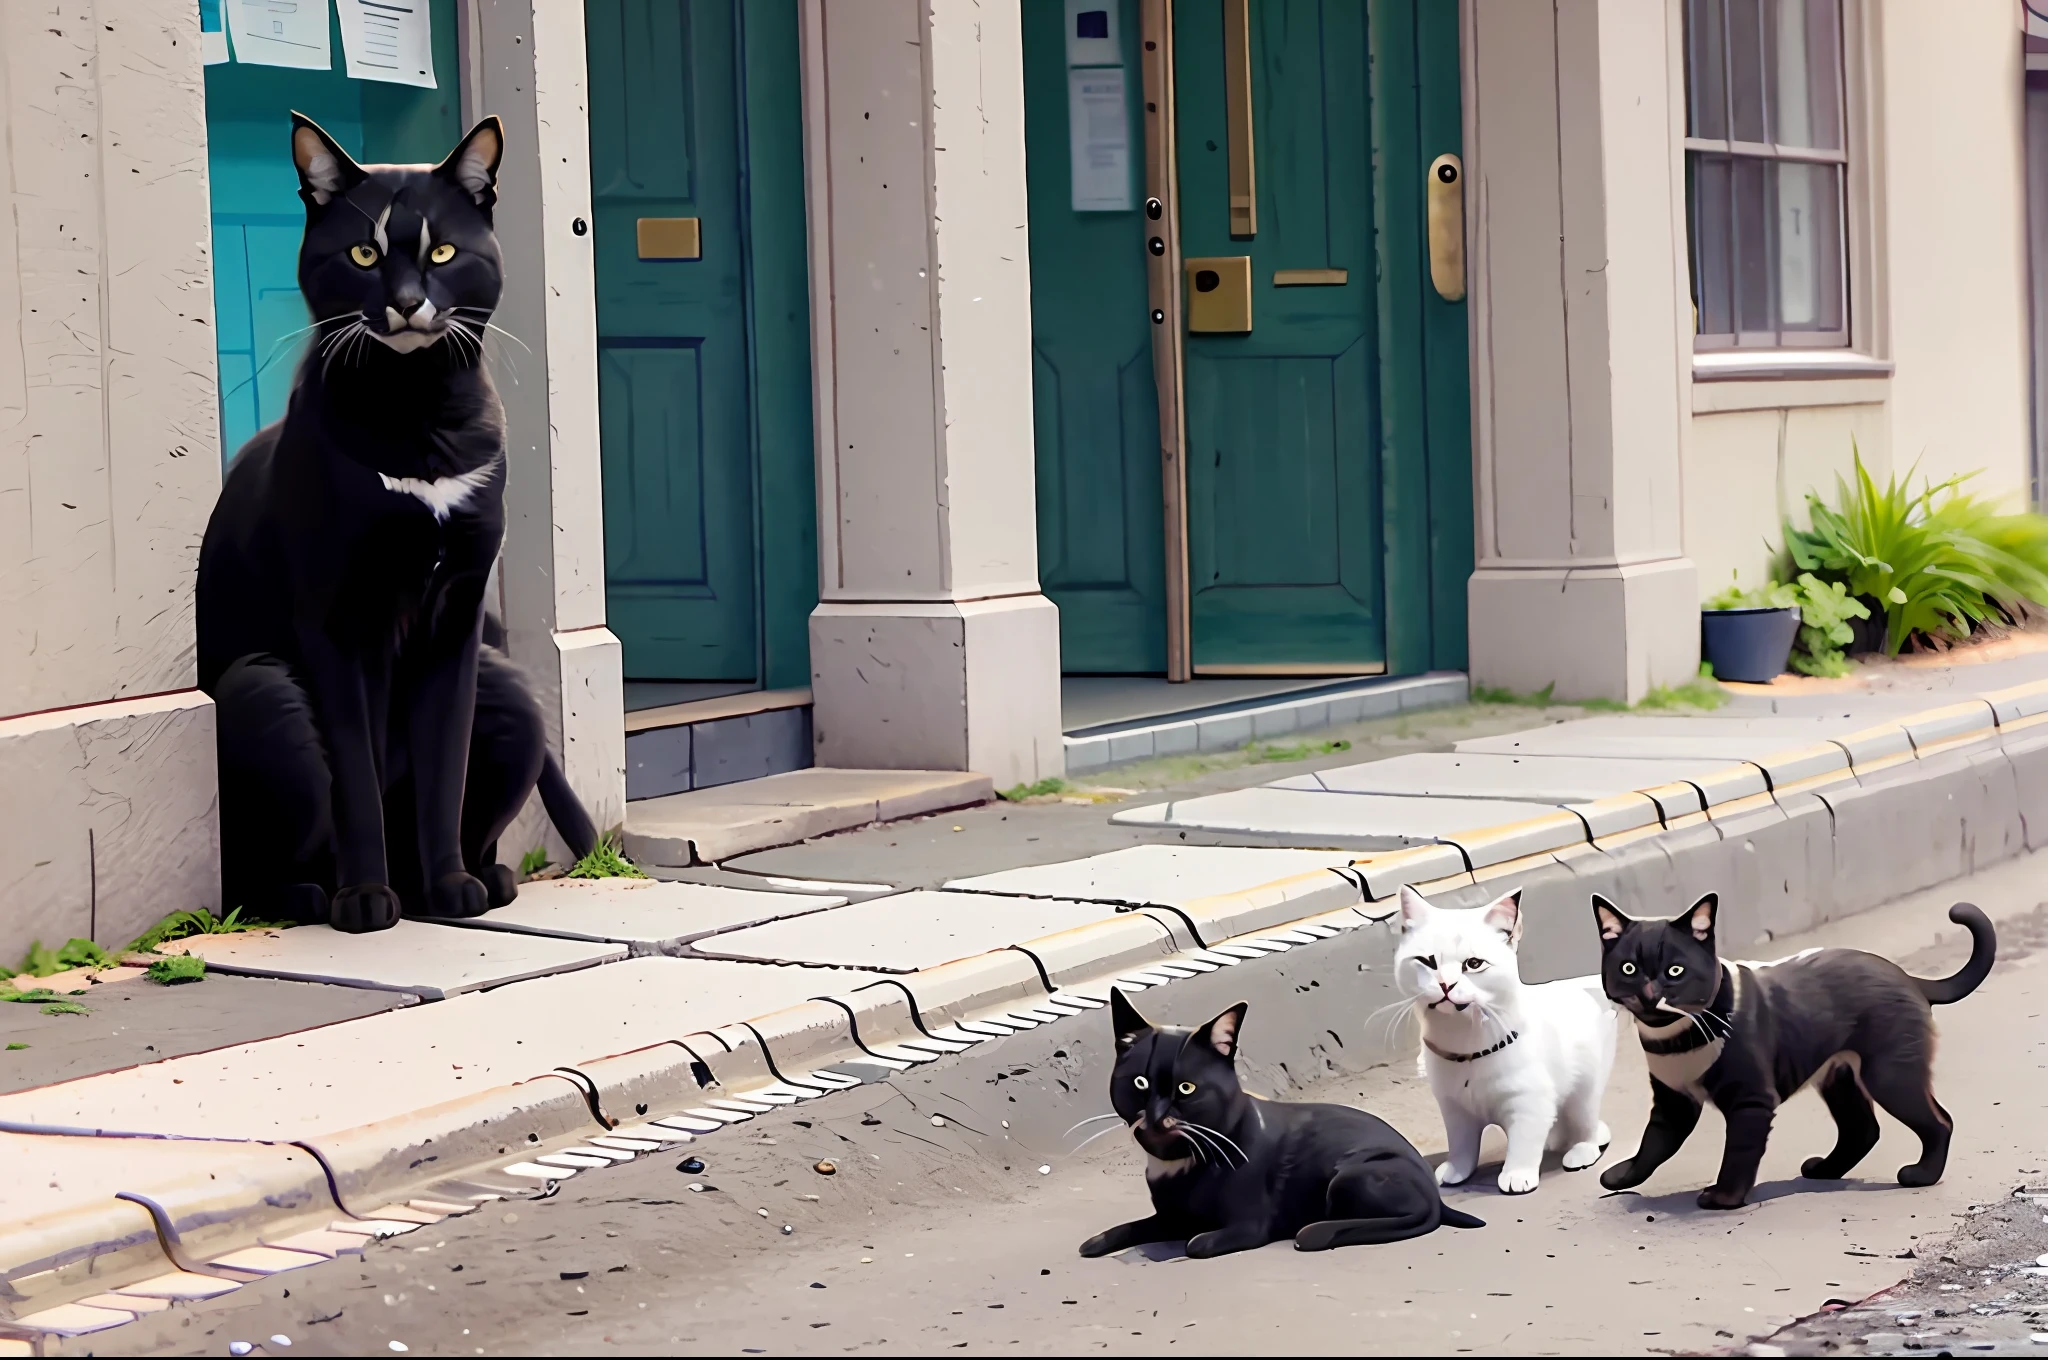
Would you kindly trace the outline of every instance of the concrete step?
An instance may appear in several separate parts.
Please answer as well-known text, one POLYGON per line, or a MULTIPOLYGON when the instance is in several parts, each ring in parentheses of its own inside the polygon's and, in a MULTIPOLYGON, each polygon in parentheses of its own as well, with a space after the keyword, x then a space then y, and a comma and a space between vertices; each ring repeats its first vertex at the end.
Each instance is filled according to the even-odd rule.
POLYGON ((967 772, 823 769, 814 767, 711 789, 692 791, 629 803, 624 836, 624 852, 638 864, 668 867, 712 864, 735 856, 873 823, 983 803, 995 797, 993 783, 987 776, 967 772))

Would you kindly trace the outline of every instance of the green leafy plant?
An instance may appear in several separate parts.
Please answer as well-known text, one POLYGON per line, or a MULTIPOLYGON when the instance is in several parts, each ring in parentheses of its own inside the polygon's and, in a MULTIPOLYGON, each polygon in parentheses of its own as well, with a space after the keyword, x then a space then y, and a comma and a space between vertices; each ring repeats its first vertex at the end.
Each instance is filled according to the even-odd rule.
MULTIPOLYGON (((72 1014, 83 1015, 91 1013, 88 1007, 65 998, 49 988, 37 988, 26 990, 19 990, 0 998, 10 1002, 24 1004, 40 1004, 42 1014, 52 1016, 72 1014)), ((74 996, 84 994, 81 989, 70 994, 74 996)))
POLYGON ((145 975, 150 982, 167 985, 179 984, 200 980, 206 975, 206 964, 203 958, 193 955, 174 955, 151 962, 145 975))
POLYGON ((1839 581, 1825 583, 1811 572, 1804 572, 1791 584, 1773 580, 1747 591, 1734 581, 1702 606, 1709 611, 1754 608, 1799 608, 1802 621, 1789 662, 1793 670, 1812 676, 1841 676, 1851 669, 1843 650, 1855 637, 1848 620, 1870 618, 1870 610, 1839 581))
POLYGON ((530 878, 546 869, 550 862, 544 845, 535 845, 521 857, 518 873, 522 880, 530 878))
POLYGON ((27 1043, 21 1042, 11 1042, 6 1045, 6 1051, 16 1051, 25 1050, 30 1047, 27 1043))
POLYGON ((566 876, 579 879, 597 879, 618 877, 633 878, 648 878, 646 874, 624 857, 620 849, 620 832, 616 829, 601 837, 596 846, 576 863, 566 876))
POLYGON ((111 967, 116 961, 108 952, 90 940, 72 938, 56 951, 45 947, 39 940, 32 943, 21 967, 16 970, 0 970, 0 979, 23 974, 35 977, 45 977, 79 967, 111 967))
POLYGON ((135 940, 125 952, 149 952, 168 941, 204 934, 225 934, 286 927, 287 923, 242 918, 240 907, 236 907, 220 918, 205 911, 182 910, 168 915, 135 940))
POLYGON ((1065 794, 1072 786, 1063 778, 1051 777, 1027 784, 1023 783, 998 793, 998 797, 1006 801, 1019 802, 1031 798, 1065 794))

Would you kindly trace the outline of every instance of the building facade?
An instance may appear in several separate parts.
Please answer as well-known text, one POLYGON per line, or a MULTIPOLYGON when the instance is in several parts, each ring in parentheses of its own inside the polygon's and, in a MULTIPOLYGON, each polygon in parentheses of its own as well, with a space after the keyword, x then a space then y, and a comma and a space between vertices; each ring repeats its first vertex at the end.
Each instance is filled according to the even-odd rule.
POLYGON ((0 98, 11 210, 1 217, 0 525, 0 837, 0 960, 76 934, 118 944, 170 909, 219 905, 211 709, 193 681, 192 571, 225 456, 282 408, 305 319, 292 280, 299 214, 282 119, 302 107, 366 160, 436 160, 475 116, 498 113, 510 134, 497 219, 509 276, 491 352, 512 435, 499 604, 576 786, 606 826, 629 819, 628 799, 798 765, 984 771, 1001 787, 1062 772, 1061 674, 1332 675, 1468 670, 1477 683, 1630 700, 1695 673, 1701 596, 1761 577, 1781 524, 1852 459, 2028 497, 2035 448, 2025 13, 2001 0, 947 0, 419 0, 411 70, 372 74, 336 0, 317 55, 250 28, 255 0, 26 0, 0 8, 0 98))

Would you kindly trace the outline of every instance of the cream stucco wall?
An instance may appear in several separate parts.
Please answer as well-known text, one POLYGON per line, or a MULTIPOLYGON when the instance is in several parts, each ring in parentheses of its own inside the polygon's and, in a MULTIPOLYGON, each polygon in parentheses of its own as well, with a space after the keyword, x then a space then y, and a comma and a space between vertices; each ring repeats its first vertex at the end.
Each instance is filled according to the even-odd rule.
POLYGON ((1861 65, 1864 107, 1850 110, 1872 180, 1852 211, 1863 211, 1853 285, 1858 346, 1895 366, 1890 376, 1787 382, 1695 383, 1684 455, 1685 548, 1698 567, 1702 594, 1719 591, 1736 571, 1746 586, 1762 580, 1786 513, 1803 525, 1804 492, 1811 487, 1832 500, 1835 477, 1851 468, 1852 442, 1878 477, 1913 466, 1937 480, 1975 470, 1969 489, 2023 504, 2028 484, 2030 405, 2021 33, 2011 7, 1988 3, 1941 5, 1912 0, 1861 0, 1863 50, 1849 53, 1861 65))
POLYGON ((0 962, 13 966, 32 937, 54 945, 75 934, 120 944, 167 911, 218 902, 212 706, 196 692, 192 581, 199 542, 219 485, 219 456, 202 72, 196 7, 187 0, 9 0, 0 7, 0 366, 0 810, 0 962))

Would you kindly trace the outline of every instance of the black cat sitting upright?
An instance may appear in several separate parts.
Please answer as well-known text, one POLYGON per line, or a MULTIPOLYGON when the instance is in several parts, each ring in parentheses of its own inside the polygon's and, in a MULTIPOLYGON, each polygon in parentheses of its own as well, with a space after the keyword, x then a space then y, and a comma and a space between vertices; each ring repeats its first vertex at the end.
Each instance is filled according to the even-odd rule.
POLYGON ((1395 1241, 1427 1234, 1440 1226, 1483 1228, 1483 1221, 1444 1205, 1433 1173, 1411 1144, 1383 1120, 1347 1105, 1272 1102, 1244 1093, 1235 1074, 1236 1038, 1248 1005, 1241 1002, 1196 1030, 1152 1026, 1113 988, 1111 1010, 1118 1060, 1111 1078, 1111 1104, 1148 1157, 1147 1181, 1156 1212, 1147 1218, 1115 1226, 1083 1243, 1080 1254, 1092 1258, 1147 1243, 1185 1240, 1189 1257, 1210 1257, 1259 1247, 1290 1236, 1302 1251, 1395 1241))
POLYGON ((1591 898, 1603 948, 1602 979, 1606 996, 1633 1016, 1651 1077, 1652 1109, 1636 1155, 1605 1170, 1600 1181, 1610 1191, 1639 1186, 1681 1147, 1710 1099, 1726 1119, 1726 1138, 1719 1176, 1696 1200, 1705 1210, 1741 1207, 1753 1189, 1778 1105, 1810 1083, 1816 1085, 1838 1127, 1835 1148, 1802 1164, 1804 1178, 1843 1179, 1880 1138, 1873 1100, 1920 1138, 1921 1159, 1898 1169, 1899 1184, 1924 1187, 1941 1180, 1949 1149, 1953 1122, 1934 1096, 1931 1069, 1935 1042, 1930 1006, 1962 1000, 1987 978, 1996 956, 1995 929, 1977 906, 1959 902, 1947 914, 1972 936, 1972 954, 1957 973, 1942 979, 1916 978, 1882 956, 1847 948, 1812 949, 1768 965, 1722 961, 1716 950, 1717 896, 1709 893, 1675 919, 1633 920, 1597 893, 1591 898))
POLYGON ((503 410, 481 362, 481 334, 501 295, 501 259, 491 220, 503 132, 497 118, 483 119, 439 166, 359 166, 313 122, 294 113, 290 144, 307 213, 298 277, 315 325, 283 419, 256 434, 233 459, 201 548, 197 590, 199 684, 216 702, 225 901, 261 915, 284 915, 358 933, 390 927, 405 913, 472 917, 515 896, 515 876, 497 861, 496 841, 539 782, 551 817, 578 855, 596 838, 546 749, 540 712, 516 668, 484 639, 486 582, 503 537, 506 464, 503 410))

